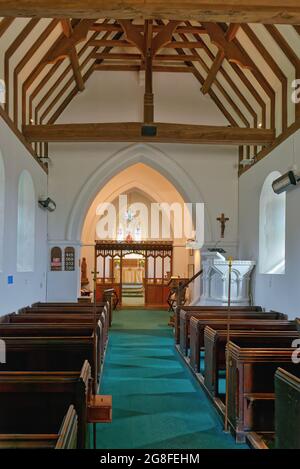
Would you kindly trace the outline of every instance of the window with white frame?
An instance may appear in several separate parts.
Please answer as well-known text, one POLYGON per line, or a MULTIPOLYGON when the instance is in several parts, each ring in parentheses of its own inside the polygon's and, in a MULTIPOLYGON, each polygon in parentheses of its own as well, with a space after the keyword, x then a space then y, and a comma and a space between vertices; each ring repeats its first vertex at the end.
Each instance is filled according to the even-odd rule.
POLYGON ((34 271, 35 245, 35 211, 36 209, 34 185, 31 176, 28 171, 24 170, 21 174, 19 179, 18 196, 18 211, 17 234, 17 272, 29 272, 34 271))
POLYGON ((259 239, 259 271, 263 274, 285 274, 285 255, 286 233, 286 193, 276 194, 273 190, 272 185, 273 181, 282 175, 277 171, 273 171, 266 179, 261 192, 260 201, 259 239))

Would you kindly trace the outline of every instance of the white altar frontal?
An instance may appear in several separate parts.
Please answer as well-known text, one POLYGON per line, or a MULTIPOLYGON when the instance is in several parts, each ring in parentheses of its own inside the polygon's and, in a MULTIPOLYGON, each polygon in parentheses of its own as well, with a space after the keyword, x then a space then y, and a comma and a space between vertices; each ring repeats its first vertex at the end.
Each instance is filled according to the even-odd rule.
MULTIPOLYGON (((200 305, 213 305, 228 306, 229 266, 229 262, 219 253, 206 251, 201 253, 203 273, 202 280, 202 290, 201 294, 200 305)), ((231 288, 231 306, 246 306, 250 304, 250 286, 251 276, 256 263, 252 261, 232 260, 231 288)))

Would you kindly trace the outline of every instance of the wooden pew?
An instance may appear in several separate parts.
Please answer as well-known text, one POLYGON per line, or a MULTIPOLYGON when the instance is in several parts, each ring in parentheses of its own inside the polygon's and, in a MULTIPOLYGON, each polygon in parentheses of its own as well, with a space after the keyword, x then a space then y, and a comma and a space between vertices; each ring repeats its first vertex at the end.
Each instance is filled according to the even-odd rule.
MULTIPOLYGON (((180 315, 180 349, 182 353, 186 356, 188 352, 190 340, 190 319, 193 317, 200 319, 211 319, 216 318, 224 319, 228 318, 228 312, 224 311, 205 311, 197 312, 181 310, 180 315)), ((284 320, 288 318, 285 314, 274 312, 268 312, 244 311, 234 310, 230 312, 230 317, 237 319, 267 319, 272 320, 280 319, 284 320)))
POLYGON ((62 417, 70 405, 74 406, 78 419, 78 448, 84 448, 89 446, 88 407, 92 392, 92 383, 91 368, 87 360, 77 371, 67 372, 23 372, 0 372, 0 406, 1 410, 0 433, 54 433, 62 417))
MULTIPOLYGON (((60 427, 55 428, 57 431, 49 433, 39 433, 35 434, 17 433, 0 433, 0 450, 3 449, 77 449, 77 438, 78 424, 77 417, 74 406, 70 405, 60 427)), ((36 414, 30 415, 31 422, 35 420, 36 414)), ((16 429, 18 432, 18 425, 16 425, 16 429)))
POLYGON ((296 370, 297 374, 292 374, 282 368, 278 368, 275 374, 275 447, 278 449, 300 449, 300 376, 300 364, 296 370))
MULTIPOLYGON (((66 324, 82 325, 82 327, 95 327, 95 319, 94 315, 83 314, 59 313, 54 314, 50 313, 37 313, 33 314, 26 313, 22 313, 18 314, 14 314, 10 315, 9 322, 11 324, 31 323, 38 324, 66 324)), ((103 362, 108 338, 107 334, 105 332, 105 326, 103 320, 103 313, 99 313, 96 318, 97 322, 96 326, 99 338, 101 362, 103 362)))
MULTIPOLYGON (((204 348, 204 333, 206 326, 208 326, 217 331, 227 329, 228 319, 199 319, 193 316, 190 321, 190 366, 196 373, 200 373, 200 353, 204 348)), ((231 330, 247 330, 289 330, 294 331, 296 327, 295 321, 281 320, 250 319, 231 319, 229 323, 231 330)))
MULTIPOLYGON (((94 325, 90 324, 74 324, 66 323, 62 324, 50 323, 27 323, 24 317, 24 323, 16 323, 0 324, 0 338, 5 339, 7 337, 90 337, 93 341, 94 335, 94 325)), ((99 377, 100 371, 101 363, 103 363, 104 358, 103 343, 102 326, 100 321, 98 321, 96 331, 97 336, 96 340, 97 354, 97 371, 99 377)))
MULTIPOLYGON (((205 354, 205 366, 204 383, 213 398, 220 397, 219 388, 219 372, 226 369, 226 361, 225 352, 227 340, 227 330, 215 330, 210 327, 206 327, 204 332, 205 354)), ((239 340, 240 343, 252 341, 254 345, 256 340, 260 342, 264 339, 265 344, 272 343, 274 338, 281 337, 290 339, 290 345, 297 336, 296 326, 294 321, 294 330, 291 330, 289 326, 285 327, 281 325, 279 329, 268 330, 264 327, 269 327, 266 323, 262 329, 257 328, 256 330, 231 330, 230 335, 230 340, 232 341, 239 340)))
MULTIPOLYGON (((29 323, 42 324, 74 324, 81 325, 85 327, 89 326, 93 326, 95 321, 94 315, 84 314, 59 313, 55 314, 41 313, 37 314, 21 313, 19 314, 13 313, 7 316, 6 321, 11 324, 29 323)), ((97 323, 99 326, 101 341, 101 356, 103 361, 103 359, 107 342, 107 336, 104 332, 103 327, 103 318, 102 313, 97 315, 97 321, 101 320, 99 325, 98 321, 97 323)))
MULTIPOLYGON (((53 307, 51 303, 37 303, 38 306, 33 307, 29 307, 23 308, 19 310, 19 314, 40 314, 44 313, 49 314, 71 314, 94 315, 94 307, 86 305, 82 305, 77 303, 72 304, 68 303, 55 303, 53 307)), ((103 303, 98 303, 96 310, 97 316, 99 315, 103 326, 103 330, 105 335, 106 341, 108 338, 108 332, 110 323, 109 318, 110 312, 109 314, 110 307, 108 302, 103 303)))
MULTIPOLYGON (((223 306, 178 306, 175 311, 175 319, 174 317, 175 322, 174 326, 175 330, 175 338, 176 344, 180 344, 180 311, 188 311, 196 313, 203 311, 209 312, 218 311, 227 311, 229 307, 223 306)), ((233 311, 237 310, 240 311, 252 311, 259 312, 263 309, 259 306, 232 306, 231 309, 233 311)))
POLYGON ((0 371, 71 371, 80 369, 85 360, 88 360, 91 366, 92 377, 99 382, 99 369, 100 371, 99 360, 95 357, 94 342, 94 337, 90 336, 74 337, 70 336, 42 337, 41 336, 33 337, 21 336, 19 337, 5 336, 6 354, 6 363, 0 363, 0 371))
POLYGON ((276 337, 266 343, 264 338, 253 337, 247 341, 243 341, 235 338, 235 342, 230 341, 228 345, 228 358, 229 362, 228 385, 228 420, 231 427, 234 431, 238 442, 244 442, 247 433, 251 432, 266 433, 271 434, 274 430, 274 403, 275 399, 274 388, 274 378, 276 370, 279 366, 284 368, 289 372, 293 374, 297 372, 298 366, 292 363, 292 354, 294 350, 291 346, 291 337, 276 337))

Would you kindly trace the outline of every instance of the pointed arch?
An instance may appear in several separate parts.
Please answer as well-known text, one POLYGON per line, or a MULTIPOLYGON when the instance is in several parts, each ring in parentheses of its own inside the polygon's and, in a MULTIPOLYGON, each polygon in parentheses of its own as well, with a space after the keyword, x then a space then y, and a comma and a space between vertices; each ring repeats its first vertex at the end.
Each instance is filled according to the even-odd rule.
MULTIPOLYGON (((162 174, 176 189, 180 194, 186 203, 205 203, 201 193, 195 183, 185 171, 183 167, 176 162, 165 153, 150 145, 136 144, 128 147, 111 156, 103 163, 98 168, 84 185, 79 194, 74 204, 70 214, 67 226, 66 239, 80 242, 81 237, 81 233, 85 218, 92 203, 97 195, 110 179, 123 170, 137 163, 143 163, 162 174)), ((205 239, 207 243, 212 240, 210 218, 206 207, 205 220, 205 239)))

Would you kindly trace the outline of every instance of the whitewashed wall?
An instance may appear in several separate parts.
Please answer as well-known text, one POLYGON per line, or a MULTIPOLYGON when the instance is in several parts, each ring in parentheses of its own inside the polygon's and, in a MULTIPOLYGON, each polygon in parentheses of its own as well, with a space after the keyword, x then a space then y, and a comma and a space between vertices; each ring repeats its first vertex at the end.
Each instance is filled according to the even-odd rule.
POLYGON ((0 146, 2 155, 4 160, 5 174, 5 211, 4 234, 4 245, 3 268, 0 274, 0 315, 6 314, 14 311, 21 307, 39 300, 45 300, 46 290, 47 235, 47 214, 38 207, 38 197, 47 193, 47 177, 45 173, 7 126, 1 118, 0 120, 0 146), (17 216, 18 186, 19 176, 24 169, 28 171, 33 179, 36 199, 35 236, 35 265, 34 272, 28 272, 24 273, 18 272, 16 268, 17 258, 17 216), (10 285, 8 283, 8 276, 13 276, 15 282, 10 285))
MULTIPOLYGON (((132 164, 140 161, 151 166, 170 180, 185 199, 183 192, 197 195, 188 201, 205 203, 208 229, 207 243, 214 245, 220 238, 220 226, 216 219, 222 211, 231 218, 227 226, 224 243, 230 254, 236 255, 237 243, 238 184, 237 171, 237 147, 165 144, 148 145, 141 148, 129 143, 85 144, 78 143, 70 144, 50 144, 49 152, 51 160, 49 176, 49 194, 57 202, 57 210, 49 219, 49 239, 51 243, 68 240, 75 243, 81 240, 80 231, 75 234, 70 231, 70 220, 78 200, 89 199, 89 204, 77 212, 77 217, 83 216, 94 199, 90 197, 94 191, 94 197, 102 187, 100 181, 111 178, 118 172, 132 164)), ((138 73, 134 72, 114 73, 107 72, 94 74, 87 83, 85 91, 77 95, 59 119, 58 123, 142 121, 143 109, 143 87, 138 73)), ((176 122, 198 124, 228 125, 228 123, 209 97, 203 97, 200 91, 198 82, 188 74, 159 74, 154 76, 155 108, 155 119, 159 122, 176 122)), ((64 288, 64 296, 74 299, 78 292, 74 289, 69 291, 64 287, 69 284, 67 278, 65 283, 55 277, 55 287, 51 284, 53 275, 49 279, 48 293, 55 291, 58 296, 57 283, 64 288)), ((66 277, 67 273, 61 276, 66 277)))
MULTIPOLYGON (((274 170, 284 173, 296 164, 299 172, 300 168, 300 130, 278 147, 269 155, 249 170, 240 178, 239 187, 239 251, 240 257, 258 261, 259 251, 259 202, 261 190, 266 177, 274 170)), ((300 266, 300 252, 299 248, 300 230, 300 186, 287 193, 286 202, 286 269, 284 275, 277 275, 259 274, 257 270, 254 277, 254 295, 255 303, 260 304, 268 309, 272 309, 288 313, 291 318, 300 316, 299 294, 300 280, 299 270, 300 266)))

